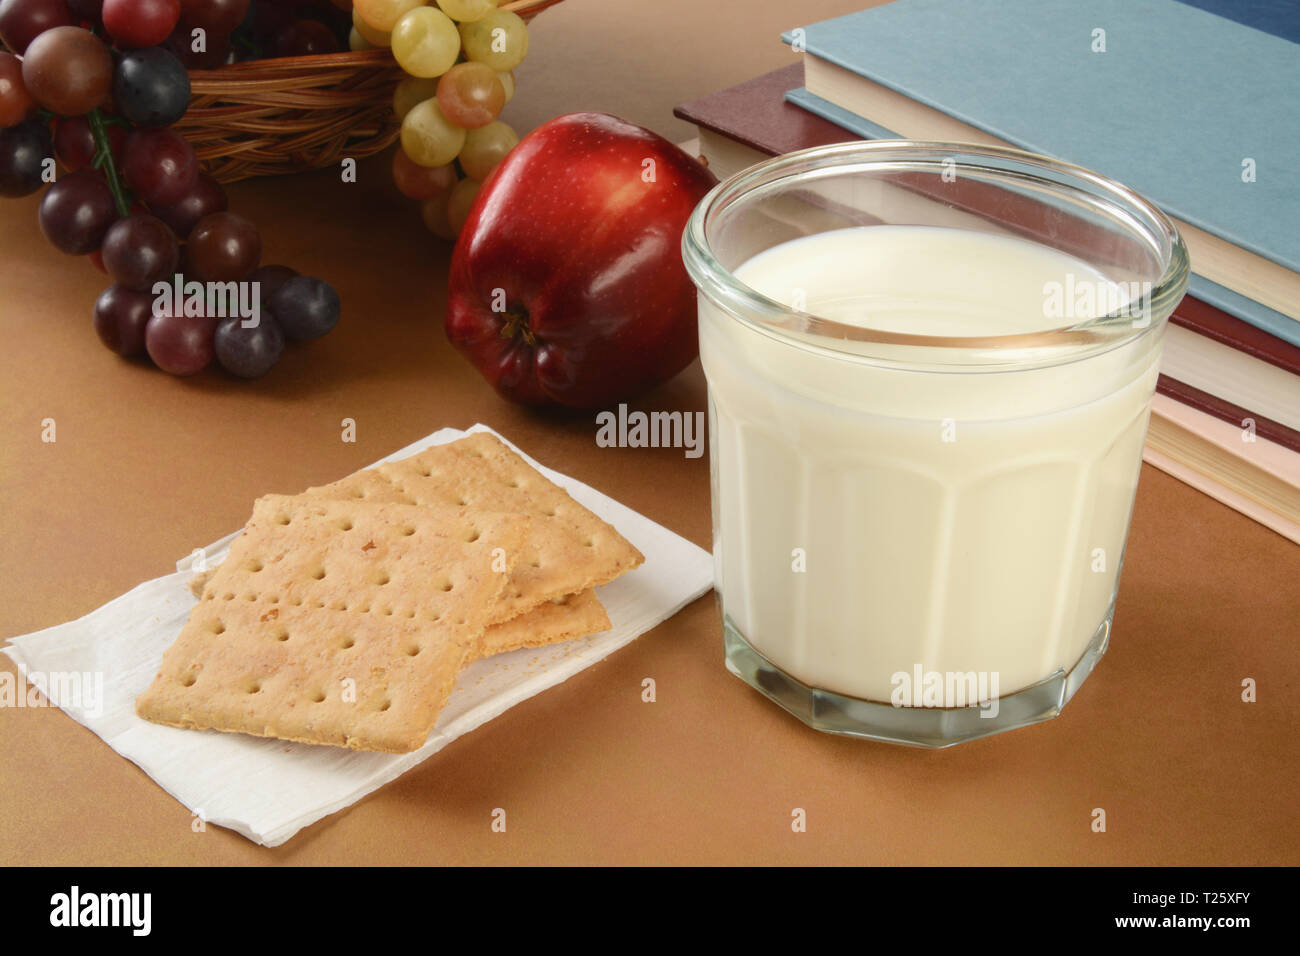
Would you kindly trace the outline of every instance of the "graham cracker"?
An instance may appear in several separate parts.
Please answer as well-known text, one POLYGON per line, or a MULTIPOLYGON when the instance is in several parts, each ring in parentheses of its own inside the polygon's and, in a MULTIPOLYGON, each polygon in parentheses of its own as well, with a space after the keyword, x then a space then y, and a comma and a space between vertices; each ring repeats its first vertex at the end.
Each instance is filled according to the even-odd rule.
MULTIPOLYGON (((487 627, 483 634, 480 645, 467 662, 521 648, 545 646, 608 630, 612 625, 594 590, 589 590, 554 601, 547 601, 533 609, 504 622, 487 627)), ((210 570, 195 574, 187 586, 196 598, 202 596, 206 583, 214 572, 210 570)))
POLYGON ((590 590, 567 596, 556 601, 547 601, 530 611, 485 630, 477 652, 471 655, 471 661, 516 649, 549 645, 608 630, 612 625, 594 590, 590 590))
POLYGON ((500 612, 503 622, 539 606, 602 585, 643 563, 644 556, 610 525, 576 502, 567 492, 544 477, 496 437, 488 433, 476 433, 458 440, 429 448, 409 458, 356 473, 330 485, 309 489, 306 494, 328 499, 410 503, 432 508, 506 512, 530 516, 532 523, 520 559, 512 573, 500 612))
POLYGON ((383 752, 408 752, 423 745, 467 660, 478 652, 486 620, 499 601, 528 530, 529 519, 500 513, 454 514, 413 506, 273 495, 259 499, 242 534, 232 543, 228 559, 209 574, 202 596, 177 640, 165 653, 160 673, 135 703, 140 717, 172 726, 227 731, 383 752))

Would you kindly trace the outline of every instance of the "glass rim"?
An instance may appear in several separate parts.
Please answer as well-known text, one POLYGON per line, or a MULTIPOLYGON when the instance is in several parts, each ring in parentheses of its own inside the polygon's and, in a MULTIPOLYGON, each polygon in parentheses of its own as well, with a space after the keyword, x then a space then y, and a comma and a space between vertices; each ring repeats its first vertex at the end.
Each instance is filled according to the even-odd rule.
MULTIPOLYGON (((1161 327, 1186 290, 1189 274, 1189 254, 1175 224, 1159 208, 1126 185, 1081 166, 1020 149, 969 143, 892 139, 848 141, 805 149, 777 156, 749 167, 718 183, 696 206, 683 232, 681 247, 684 264, 697 289, 741 323, 796 347, 822 349, 864 361, 881 361, 880 357, 842 347, 850 342, 926 351, 924 364, 945 367, 1034 366, 1064 364, 1125 344, 1161 327), (1135 324, 1131 307, 1038 331, 978 336, 947 336, 886 331, 853 325, 794 309, 749 287, 716 259, 709 243, 710 227, 748 194, 784 181, 805 178, 820 170, 903 162, 940 167, 953 160, 959 168, 982 168, 1039 180, 1062 194, 1087 192, 1123 215, 1124 227, 1155 252, 1164 269, 1144 301, 1144 312, 1160 319, 1135 324), (980 157, 1012 165, 978 167, 980 157)), ((912 365, 911 359, 893 356, 886 363, 912 365)))

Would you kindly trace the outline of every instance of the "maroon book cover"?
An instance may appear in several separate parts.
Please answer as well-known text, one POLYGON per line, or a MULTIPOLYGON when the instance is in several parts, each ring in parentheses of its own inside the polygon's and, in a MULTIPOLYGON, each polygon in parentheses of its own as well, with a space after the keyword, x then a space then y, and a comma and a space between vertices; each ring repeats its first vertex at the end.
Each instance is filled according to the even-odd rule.
MULTIPOLYGON (((674 108, 675 116, 771 156, 811 147, 857 139, 857 135, 785 101, 786 91, 803 86, 803 63, 796 63, 674 108)), ((1290 372, 1300 375, 1300 349, 1191 296, 1185 296, 1170 321, 1290 372)), ((1158 387, 1162 393, 1222 420, 1240 426, 1244 418, 1254 419, 1257 435, 1300 452, 1300 432, 1254 414, 1241 407, 1162 375, 1158 387)), ((1022 223, 1028 233, 1034 232, 1034 223, 1022 223)))
POLYGON ((1253 420, 1255 435, 1300 453, 1300 433, 1284 425, 1257 415, 1244 408, 1225 401, 1211 394, 1192 387, 1162 374, 1158 377, 1157 391, 1191 407, 1239 427, 1244 427, 1243 422, 1248 419, 1253 420))
POLYGON ((804 86, 802 62, 796 62, 788 66, 674 108, 674 116, 770 155, 777 155, 815 146, 858 139, 857 135, 785 101, 784 96, 788 90, 804 86))

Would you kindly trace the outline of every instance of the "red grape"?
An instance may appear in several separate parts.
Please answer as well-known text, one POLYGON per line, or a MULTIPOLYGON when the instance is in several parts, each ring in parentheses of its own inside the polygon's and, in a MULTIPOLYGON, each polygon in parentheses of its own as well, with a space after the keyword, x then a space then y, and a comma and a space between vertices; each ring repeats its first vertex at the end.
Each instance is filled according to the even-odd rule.
MULTIPOLYGON (((53 140, 55 155, 65 168, 70 171, 90 166, 94 159, 97 147, 86 116, 59 118, 56 125, 53 140)), ((125 127, 117 124, 106 124, 105 130, 115 162, 120 165, 123 147, 127 134, 125 127)))
POLYGON ((340 44, 330 29, 322 23, 312 20, 297 20, 276 33, 272 46, 275 57, 304 56, 339 52, 340 44))
POLYGON ((264 308, 274 294, 285 282, 299 274, 295 269, 282 265, 266 265, 258 268, 248 275, 247 282, 258 284, 257 289, 260 302, 264 308))
POLYGON ((0 39, 16 54, 23 55, 31 41, 44 32, 59 26, 69 26, 75 22, 65 0, 0 0, 0 39))
POLYGON ((173 375, 183 376, 197 373, 209 365, 213 359, 215 320, 205 315, 189 316, 174 311, 165 311, 148 319, 145 332, 145 343, 147 352, 157 366, 173 375))
POLYGON ((103 0, 102 15, 104 26, 119 48, 125 49, 149 47, 162 43, 176 26, 180 15, 180 0, 103 0))
POLYGON ((284 334, 289 338, 297 340, 313 339, 322 336, 332 330, 339 320, 341 308, 337 292, 327 283, 322 280, 307 276, 297 276, 285 282, 269 300, 271 311, 276 317, 284 334))
POLYGON ((201 280, 220 282, 241 280, 257 267, 261 253, 261 239, 255 225, 243 217, 231 212, 220 212, 206 216, 196 224, 187 239, 186 252, 189 266, 201 280))
POLYGON ((255 378, 264 374, 277 363, 284 349, 284 337, 271 312, 261 311, 257 325, 245 328, 240 316, 230 316, 220 321, 214 334, 214 350, 219 363, 230 373, 243 378, 255 378))
POLYGON ((36 109, 36 104, 22 80, 22 65, 19 58, 8 52, 0 52, 0 128, 7 128, 17 125, 27 119, 36 109))
POLYGON ((188 35, 191 30, 198 28, 205 30, 210 40, 214 36, 229 36, 239 27, 248 13, 251 0, 180 0, 181 11, 180 23, 188 35))
POLYGON ((439 80, 436 95, 444 116, 453 123, 467 129, 482 127, 496 119, 506 102, 505 88, 495 70, 483 63, 469 61, 452 66, 439 80))
POLYGON ((157 281, 171 278, 179 262, 179 245, 173 232, 163 221, 149 214, 136 213, 114 222, 104 237, 101 250, 105 267, 117 284, 141 292, 149 292, 157 281))
POLYGON ((67 0, 68 5, 75 19, 88 22, 97 26, 102 25, 102 14, 103 0, 67 0))
POLYGON ((117 217, 117 210, 109 186, 98 172, 87 168, 67 174, 51 185, 42 198, 38 212, 39 223, 42 233, 55 247, 68 254, 83 255, 98 249, 106 232, 117 217))
POLYGON ((88 30, 72 26, 60 26, 40 34, 29 45, 23 59, 23 80, 32 97, 42 106, 58 114, 69 116, 84 114, 108 101, 113 77, 113 61, 108 48, 103 41, 88 30))
POLYGON ((97 299, 94 307, 93 320, 94 327, 102 342, 110 349, 125 357, 140 355, 145 352, 145 333, 147 324, 152 315, 154 297, 150 294, 131 290, 119 285, 113 285, 106 289, 97 299))
POLYGON ((33 119, 18 125, 0 130, 0 196, 15 198, 29 195, 39 190, 44 183, 43 168, 45 160, 52 157, 52 147, 48 129, 43 122, 33 119))
POLYGON ((203 50, 196 52, 194 38, 182 21, 162 45, 180 59, 187 69, 196 70, 206 70, 218 68, 225 62, 230 48, 230 35, 207 32, 204 37, 203 50))
POLYGON ((198 161, 191 146, 180 134, 170 129, 134 129, 127 137, 124 145, 121 172, 128 187, 149 206, 178 204, 194 187, 199 174, 198 161))
POLYGON ((216 180, 204 173, 200 173, 192 187, 178 202, 168 205, 151 205, 151 211, 168 225, 181 240, 187 238, 198 221, 213 213, 225 211, 227 207, 227 199, 224 190, 216 180))
POLYGON ((453 164, 429 167, 418 165, 399 146, 394 154, 392 168, 393 180, 399 191, 409 198, 419 200, 428 200, 454 186, 457 180, 457 175, 453 164))

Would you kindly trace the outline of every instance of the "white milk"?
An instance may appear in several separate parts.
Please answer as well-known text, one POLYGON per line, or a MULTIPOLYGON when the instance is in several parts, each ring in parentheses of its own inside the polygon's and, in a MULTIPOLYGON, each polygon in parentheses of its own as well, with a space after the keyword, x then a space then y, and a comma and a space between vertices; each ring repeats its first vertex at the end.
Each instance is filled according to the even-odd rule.
MULTIPOLYGON (((745 325, 700 297, 700 352, 710 392, 716 576, 725 612, 747 640, 776 666, 809 685, 856 698, 888 702, 897 672, 995 672, 1003 696, 1073 666, 1107 616, 1117 584, 1157 370, 1160 330, 1152 330, 1108 351, 1054 367, 1008 371, 919 371, 791 343, 789 338, 745 325)), ((938 227, 876 226, 836 230, 784 243, 759 254, 734 272, 743 283, 787 305, 806 297, 802 311, 858 326, 931 335, 990 335, 1055 329, 1078 321, 1045 316, 1045 283, 1106 282, 1091 265, 1019 239, 938 227)))

